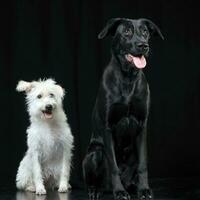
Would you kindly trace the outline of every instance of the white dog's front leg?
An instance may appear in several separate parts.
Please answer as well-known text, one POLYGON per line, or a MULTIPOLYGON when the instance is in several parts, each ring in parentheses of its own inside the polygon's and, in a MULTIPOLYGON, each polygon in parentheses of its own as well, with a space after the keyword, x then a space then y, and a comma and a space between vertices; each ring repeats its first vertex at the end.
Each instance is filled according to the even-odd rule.
POLYGON ((36 189, 36 194, 41 195, 46 194, 46 192, 43 182, 42 171, 38 156, 38 153, 34 152, 33 159, 33 177, 36 189))
POLYGON ((67 192, 70 187, 71 187, 68 182, 69 181, 70 171, 71 157, 71 153, 70 155, 65 152, 64 152, 61 170, 60 179, 59 187, 58 191, 61 192, 67 192))

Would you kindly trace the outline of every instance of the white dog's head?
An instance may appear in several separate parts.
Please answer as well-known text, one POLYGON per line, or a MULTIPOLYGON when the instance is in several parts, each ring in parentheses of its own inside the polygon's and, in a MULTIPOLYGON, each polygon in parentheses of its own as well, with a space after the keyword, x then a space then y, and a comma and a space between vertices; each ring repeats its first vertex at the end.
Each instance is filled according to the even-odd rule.
POLYGON ((45 79, 47 80, 43 80, 28 82, 21 80, 17 85, 16 90, 19 92, 25 92, 26 94, 26 98, 28 106, 28 111, 31 117, 46 119, 44 120, 53 118, 54 114, 57 109, 62 108, 62 101, 65 93, 63 88, 59 85, 57 85, 55 81, 51 79, 45 79))

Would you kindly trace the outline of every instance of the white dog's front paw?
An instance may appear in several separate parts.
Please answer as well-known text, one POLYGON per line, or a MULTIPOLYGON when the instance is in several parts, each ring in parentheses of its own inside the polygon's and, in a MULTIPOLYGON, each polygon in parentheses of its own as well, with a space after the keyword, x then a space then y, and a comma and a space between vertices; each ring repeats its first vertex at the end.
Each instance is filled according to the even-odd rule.
POLYGON ((61 184, 58 190, 58 192, 64 193, 68 191, 69 188, 67 184, 63 184, 62 186, 61 184))
POLYGON ((40 186, 42 187, 37 187, 36 190, 36 194, 39 195, 45 195, 46 194, 46 190, 45 190, 44 186, 40 186))
POLYGON ((26 191, 35 192, 36 192, 35 186, 33 185, 29 185, 26 189, 26 191))

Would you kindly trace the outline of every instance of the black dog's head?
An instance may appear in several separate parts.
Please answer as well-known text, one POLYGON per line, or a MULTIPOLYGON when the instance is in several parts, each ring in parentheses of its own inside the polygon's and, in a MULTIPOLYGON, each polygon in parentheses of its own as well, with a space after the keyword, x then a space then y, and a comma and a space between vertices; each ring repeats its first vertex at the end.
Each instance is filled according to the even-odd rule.
POLYGON ((123 70, 127 71, 132 66, 136 69, 141 69, 145 67, 146 65, 146 58, 148 54, 149 50, 149 45, 148 40, 149 42, 150 35, 154 34, 154 33, 159 35, 163 40, 164 38, 159 28, 151 21, 147 19, 140 19, 136 20, 121 18, 114 18, 109 20, 107 24, 101 32, 99 33, 98 38, 101 39, 107 36, 107 35, 111 35, 113 36, 112 47, 112 52, 121 64, 123 70))

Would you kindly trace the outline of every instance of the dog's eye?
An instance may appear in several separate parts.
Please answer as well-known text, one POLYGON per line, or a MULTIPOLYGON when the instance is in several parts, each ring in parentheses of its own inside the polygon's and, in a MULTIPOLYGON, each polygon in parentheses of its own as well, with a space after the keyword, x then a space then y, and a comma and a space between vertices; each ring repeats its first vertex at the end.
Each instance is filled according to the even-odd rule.
POLYGON ((53 92, 52 94, 51 92, 49 96, 53 98, 54 96, 53 92))
POLYGON ((129 27, 127 30, 126 28, 124 32, 126 36, 128 36, 132 35, 132 31, 129 27))
POLYGON ((37 98, 39 99, 43 96, 40 94, 36 96, 38 97, 37 98))

